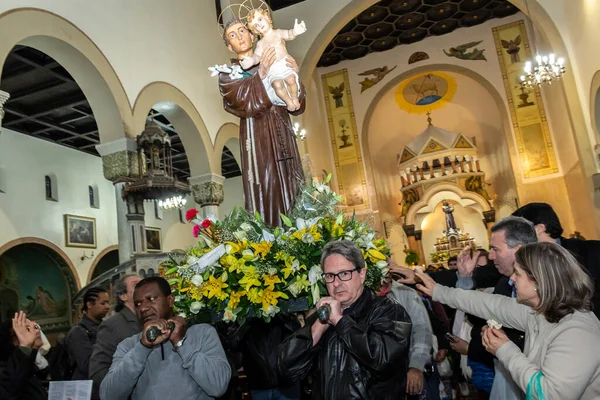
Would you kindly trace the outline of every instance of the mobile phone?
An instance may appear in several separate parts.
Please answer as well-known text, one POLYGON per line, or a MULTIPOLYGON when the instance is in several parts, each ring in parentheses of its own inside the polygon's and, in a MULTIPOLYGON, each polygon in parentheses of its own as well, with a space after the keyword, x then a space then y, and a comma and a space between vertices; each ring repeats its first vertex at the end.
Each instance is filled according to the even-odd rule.
POLYGON ((450 333, 449 332, 445 334, 445 338, 450 342, 455 343, 457 342, 456 338, 450 333))

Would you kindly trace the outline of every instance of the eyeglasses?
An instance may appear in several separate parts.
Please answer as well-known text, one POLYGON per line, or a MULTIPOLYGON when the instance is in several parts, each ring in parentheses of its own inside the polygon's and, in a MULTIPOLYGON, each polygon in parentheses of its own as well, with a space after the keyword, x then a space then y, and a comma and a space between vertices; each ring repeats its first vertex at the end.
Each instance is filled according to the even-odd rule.
POLYGON ((357 269, 353 269, 351 270, 343 270, 336 274, 332 273, 325 273, 324 272, 323 277, 326 283, 333 283, 336 277, 341 281, 348 281, 352 279, 352 274, 354 271, 358 271, 357 269))

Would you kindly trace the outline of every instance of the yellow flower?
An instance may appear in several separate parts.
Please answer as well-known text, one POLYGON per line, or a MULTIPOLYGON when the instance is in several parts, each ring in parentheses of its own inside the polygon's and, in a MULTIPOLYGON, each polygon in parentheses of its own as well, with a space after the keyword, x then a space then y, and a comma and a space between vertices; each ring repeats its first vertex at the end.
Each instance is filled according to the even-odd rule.
POLYGON ((229 253, 233 254, 237 253, 242 254, 242 251, 247 249, 248 245, 246 240, 245 240, 241 242, 226 242, 227 245, 231 246, 231 252, 229 253))
POLYGON ((249 301, 255 304, 261 303, 261 293, 258 288, 254 287, 247 291, 247 297, 249 301))
POLYGON ((307 279, 307 274, 301 274, 297 279, 295 283, 297 285, 299 292, 306 291, 308 291, 309 286, 310 288, 310 283, 307 279))
POLYGON ((288 299, 288 297, 285 293, 281 292, 276 292, 270 289, 265 289, 261 291, 260 290, 259 295, 261 299, 263 311, 266 313, 270 305, 276 306, 278 303, 278 298, 288 299))
POLYGON ((320 232, 318 230, 318 225, 316 224, 309 229, 309 233, 313 236, 315 242, 321 241, 322 240, 322 236, 320 232))
POLYGON ((270 251, 272 246, 272 243, 264 241, 261 242, 256 244, 254 243, 250 245, 254 248, 256 254, 258 255, 260 254, 262 259, 264 260, 267 255, 270 251))
POLYGON ((228 270, 230 273, 235 271, 235 272, 239 274, 243 269, 245 266, 245 264, 246 260, 242 259, 237 259, 229 266, 228 270))
POLYGON ((263 275, 264 285, 270 289, 270 290, 274 290, 274 286, 276 283, 280 283, 282 282, 278 276, 274 275, 263 275))
POLYGON ((292 256, 287 259, 285 263, 286 267, 281 270, 284 274, 284 279, 288 279, 290 275, 295 273, 302 269, 306 270, 306 266, 304 265, 300 265, 300 264, 299 260, 297 260, 292 256))
POLYGON ((282 251, 278 251, 275 255, 275 260, 278 261, 283 261, 285 262, 290 256, 286 252, 282 251))
POLYGON ((292 234, 292 237, 296 238, 296 239, 301 241, 302 240, 302 236, 306 233, 306 229, 302 229, 297 231, 292 234))
POLYGON ((345 232, 344 231, 343 227, 335 223, 332 228, 331 231, 331 235, 334 237, 339 237, 343 236, 345 232))
MULTIPOLYGON (((203 296, 202 291, 203 285, 199 287, 197 287, 194 285, 190 286, 192 287, 185 288, 185 291, 189 291, 188 296, 192 299, 197 301, 201 300, 203 296)), ((180 291, 183 292, 183 289, 180 291)))
POLYGON ((228 308, 232 310, 236 309, 240 302, 241 297, 245 295, 246 293, 245 291, 241 291, 239 292, 232 292, 230 295, 230 299, 228 304, 228 308))
POLYGON ((201 287, 203 295, 209 298, 216 297, 221 300, 224 300, 228 295, 227 293, 222 291, 222 289, 227 288, 228 284, 224 283, 221 279, 218 279, 211 275, 208 282, 203 283, 201 287))
POLYGON ((221 265, 225 267, 229 267, 237 262, 237 258, 231 255, 225 255, 221 257, 220 261, 221 265))
POLYGON ((253 266, 246 266, 242 268, 244 275, 244 277, 237 282, 244 287, 247 292, 252 286, 261 286, 261 283, 259 279, 259 275, 253 266))

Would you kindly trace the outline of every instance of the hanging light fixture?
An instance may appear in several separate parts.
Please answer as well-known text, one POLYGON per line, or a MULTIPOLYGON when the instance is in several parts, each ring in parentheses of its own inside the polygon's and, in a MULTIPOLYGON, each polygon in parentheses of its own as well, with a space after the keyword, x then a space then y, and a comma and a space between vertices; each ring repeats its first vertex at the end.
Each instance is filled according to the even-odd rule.
POLYGON ((178 209, 184 207, 187 202, 186 198, 182 196, 174 196, 163 200, 159 200, 159 207, 160 207, 164 210, 178 209))
POLYGON ((300 124, 297 122, 295 122, 293 126, 294 134, 294 135, 302 141, 304 141, 306 137, 306 129, 300 129, 300 124))
MULTIPOLYGON (((535 59, 537 64, 535 67, 531 61, 527 61, 524 68, 525 75, 520 76, 522 87, 529 88, 539 87, 546 83, 550 84, 554 81, 559 80, 565 72, 564 59, 562 58, 557 58, 553 53, 547 56, 537 54, 535 59)), ((536 48, 535 41, 535 31, 532 27, 532 48, 536 48)), ((528 0, 525 0, 528 16, 530 15, 528 0)))

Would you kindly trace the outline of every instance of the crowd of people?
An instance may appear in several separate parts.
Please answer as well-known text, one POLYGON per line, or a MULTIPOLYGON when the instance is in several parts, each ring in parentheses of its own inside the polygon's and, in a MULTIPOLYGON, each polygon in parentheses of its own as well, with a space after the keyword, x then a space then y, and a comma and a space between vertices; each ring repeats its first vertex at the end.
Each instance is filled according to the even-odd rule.
MULTIPOLYGON (((280 314, 269 323, 257 318, 240 326, 199 324, 191 325, 173 312, 174 299, 168 282, 160 277, 124 276, 114 287, 116 313, 109 318, 109 292, 94 287, 84 295, 83 316, 65 338, 63 351, 54 360, 67 359, 58 379, 93 380, 92 399, 162 399, 174 395, 185 399, 240 398, 238 373, 243 370, 252 399, 449 399, 467 395, 469 380, 475 387, 479 399, 584 399, 600 399, 600 323, 597 316, 600 242, 563 238, 561 224, 552 208, 543 202, 526 205, 491 227, 490 251, 465 249, 445 270, 424 272, 391 263, 390 272, 377 293, 365 286, 366 270, 362 251, 350 241, 329 242, 322 251, 323 280, 329 295, 320 299, 316 307, 327 306, 330 314, 325 319, 314 310, 296 315, 280 314)), ((11 322, 0 325, 0 399, 47 399, 44 377, 43 332, 20 311, 11 322)))

